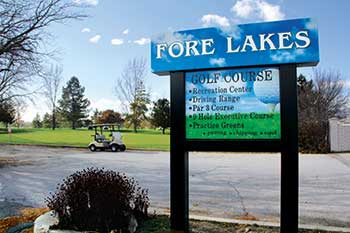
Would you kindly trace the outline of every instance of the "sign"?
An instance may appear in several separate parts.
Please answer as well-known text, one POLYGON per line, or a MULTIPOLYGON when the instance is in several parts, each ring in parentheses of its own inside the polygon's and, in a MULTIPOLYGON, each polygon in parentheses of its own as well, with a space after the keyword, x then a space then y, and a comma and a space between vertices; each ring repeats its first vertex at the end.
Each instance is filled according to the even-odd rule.
POLYGON ((299 186, 298 147, 297 79, 297 66, 315 66, 319 61, 319 51, 317 25, 313 19, 299 19, 240 25, 224 28, 205 28, 161 34, 153 38, 151 44, 151 64, 152 72, 161 75, 170 75, 171 112, 170 159, 170 223, 173 232, 189 232, 189 151, 281 152, 281 212, 280 221, 281 233, 298 232, 298 190, 299 186))
POLYGON ((280 115, 279 72, 278 68, 265 68, 258 68, 232 69, 207 71, 187 72, 185 77, 186 83, 186 139, 279 139, 281 135, 280 124, 280 115))
POLYGON ((170 71, 181 71, 199 69, 264 65, 272 65, 292 63, 301 66, 315 66, 319 61, 319 53, 317 23, 312 19, 307 18, 303 19, 298 19, 270 22, 238 25, 230 27, 220 28, 206 28, 159 34, 151 39, 151 66, 152 72, 161 75, 168 75, 170 71))

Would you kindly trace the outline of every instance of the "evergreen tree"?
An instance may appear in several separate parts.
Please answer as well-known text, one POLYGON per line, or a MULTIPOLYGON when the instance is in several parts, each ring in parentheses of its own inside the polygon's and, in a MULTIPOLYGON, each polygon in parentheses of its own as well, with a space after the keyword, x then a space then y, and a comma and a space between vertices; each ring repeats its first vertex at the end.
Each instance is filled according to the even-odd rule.
POLYGON ((101 112, 96 108, 93 112, 93 113, 91 117, 92 122, 95 124, 100 124, 101 122, 99 121, 101 116, 101 112))
POLYGON ((166 127, 167 128, 170 127, 170 103, 168 99, 164 98, 162 99, 158 99, 154 104, 153 110, 151 116, 151 120, 152 124, 156 127, 160 127, 162 128, 162 132, 164 135, 166 127))
POLYGON ((59 101, 59 108, 62 114, 71 124, 72 129, 75 129, 77 126, 77 122, 82 118, 87 117, 88 109, 89 104, 90 106, 90 101, 84 96, 85 88, 80 85, 78 78, 73 76, 67 83, 67 86, 62 88, 62 97, 59 101))
POLYGON ((41 120, 40 115, 37 113, 32 122, 32 126, 35 128, 42 128, 43 124, 41 120))
POLYGON ((0 122, 2 122, 7 126, 9 125, 7 124, 11 124, 14 122, 16 114, 16 111, 13 103, 9 101, 4 102, 0 103, 0 122))
MULTIPOLYGON (((43 128, 51 128, 52 126, 52 115, 48 114, 50 113, 45 113, 43 117, 42 124, 43 124, 43 128)), ((55 129, 57 127, 56 123, 55 125, 55 129)))

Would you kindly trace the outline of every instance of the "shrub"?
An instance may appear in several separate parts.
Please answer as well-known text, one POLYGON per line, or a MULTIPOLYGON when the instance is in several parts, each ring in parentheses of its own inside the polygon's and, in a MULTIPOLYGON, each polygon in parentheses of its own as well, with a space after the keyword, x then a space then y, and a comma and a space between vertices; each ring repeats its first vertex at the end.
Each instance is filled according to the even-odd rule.
POLYGON ((133 178, 128 178, 125 174, 117 173, 111 170, 100 169, 96 168, 89 168, 76 172, 63 180, 63 183, 58 185, 56 192, 46 199, 47 206, 56 212, 59 218, 59 223, 58 228, 65 229, 84 230, 104 232, 109 232, 113 229, 123 230, 123 232, 128 228, 129 222, 133 215, 139 221, 146 218, 149 201, 147 190, 141 188, 133 178))

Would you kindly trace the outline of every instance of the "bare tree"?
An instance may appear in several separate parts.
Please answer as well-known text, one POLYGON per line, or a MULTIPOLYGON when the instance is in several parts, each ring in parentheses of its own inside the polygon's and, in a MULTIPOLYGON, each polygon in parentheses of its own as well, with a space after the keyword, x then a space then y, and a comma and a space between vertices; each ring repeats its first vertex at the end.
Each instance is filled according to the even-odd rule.
POLYGON ((145 82, 146 74, 146 67, 147 61, 143 58, 135 58, 129 61, 129 62, 123 71, 119 79, 115 90, 118 96, 122 102, 126 111, 128 112, 126 115, 126 119, 129 124, 129 126, 133 124, 134 132, 137 132, 137 129, 141 126, 142 121, 147 120, 146 114, 148 110, 148 105, 150 104, 149 93, 146 89, 145 82))
POLYGON ((42 76, 43 80, 43 94, 46 99, 48 106, 51 110, 52 114, 51 124, 52 130, 55 130, 56 126, 56 115, 58 96, 60 87, 62 80, 62 75, 63 69, 62 67, 58 65, 54 66, 52 65, 49 71, 44 73, 42 76))
POLYGON ((318 109, 321 110, 319 114, 322 115, 322 118, 327 120, 334 117, 342 118, 346 116, 343 114, 347 112, 347 107, 349 103, 349 93, 347 89, 346 91, 345 83, 341 76, 339 72, 330 70, 327 71, 318 69, 314 71, 314 74, 316 98, 315 100, 319 107, 318 109))
POLYGON ((40 72, 42 62, 53 56, 53 51, 49 52, 45 46, 51 36, 48 30, 48 26, 54 23, 63 23, 73 19, 81 19, 87 16, 81 12, 82 6, 76 4, 72 1, 60 0, 0 0, 0 103, 15 98, 27 96, 31 93, 27 85, 32 79, 34 75, 40 72))
POLYGON ((349 93, 345 86, 345 82, 341 78, 340 73, 330 70, 326 71, 324 70, 316 69, 314 72, 313 79, 307 80, 302 74, 298 78, 298 94, 299 138, 299 143, 301 150, 308 152, 329 152, 329 142, 328 137, 329 131, 328 120, 335 117, 340 118, 347 117, 349 102, 349 93))
POLYGON ((23 97, 31 95, 34 91, 30 91, 28 86, 32 80, 33 75, 35 69, 31 69, 29 65, 22 61, 18 59, 10 58, 11 59, 6 59, 0 56, 0 104, 9 101, 23 97))
POLYGON ((121 100, 126 111, 128 112, 131 104, 138 96, 139 89, 144 87, 145 83, 146 74, 146 67, 147 63, 145 58, 135 58, 130 60, 122 72, 120 77, 117 81, 116 85, 115 90, 117 97, 121 100))
POLYGON ((22 115, 25 111, 27 107, 27 105, 25 101, 22 100, 24 99, 16 99, 14 104, 16 111, 16 113, 15 122, 14 122, 16 127, 19 128, 23 125, 24 121, 23 123, 22 115))

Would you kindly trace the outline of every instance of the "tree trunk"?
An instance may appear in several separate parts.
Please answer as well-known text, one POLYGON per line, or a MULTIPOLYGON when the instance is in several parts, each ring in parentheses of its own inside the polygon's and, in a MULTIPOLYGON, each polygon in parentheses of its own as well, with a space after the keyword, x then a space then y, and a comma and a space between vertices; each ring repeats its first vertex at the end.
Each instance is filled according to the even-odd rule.
POLYGON ((76 129, 75 126, 75 121, 72 121, 72 129, 75 130, 76 129))
POLYGON ((165 134, 165 128, 162 128, 162 134, 165 134))
POLYGON ((55 130, 56 126, 56 121, 55 110, 53 110, 52 113, 52 130, 55 130))

